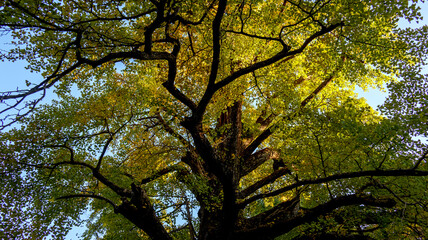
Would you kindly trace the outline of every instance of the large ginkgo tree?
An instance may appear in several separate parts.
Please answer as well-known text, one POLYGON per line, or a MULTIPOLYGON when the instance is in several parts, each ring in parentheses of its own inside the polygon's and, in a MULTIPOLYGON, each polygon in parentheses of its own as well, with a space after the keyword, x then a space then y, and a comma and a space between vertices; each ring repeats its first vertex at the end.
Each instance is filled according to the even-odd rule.
POLYGON ((422 18, 416 1, 398 0, 242 0, 236 1, 212 0, 1 0, 0 5, 0 28, 4 36, 13 40, 11 49, 1 52, 1 60, 27 60, 29 70, 40 72, 44 79, 38 82, 29 79, 26 89, 1 89, 0 175, 0 239, 63 239, 73 226, 86 222, 85 239, 369 239, 425 239, 428 235, 428 167, 427 162, 428 82, 422 71, 426 62, 428 27, 399 29, 398 20, 418 21, 422 18), (390 96, 378 113, 354 92, 355 88, 388 87, 390 96))

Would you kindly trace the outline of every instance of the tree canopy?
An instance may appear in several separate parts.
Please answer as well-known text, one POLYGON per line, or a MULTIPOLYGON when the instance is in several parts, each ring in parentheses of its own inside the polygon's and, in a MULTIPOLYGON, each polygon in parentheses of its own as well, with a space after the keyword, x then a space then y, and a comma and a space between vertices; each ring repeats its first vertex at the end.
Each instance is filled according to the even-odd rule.
POLYGON ((427 163, 428 81, 422 70, 426 63, 428 27, 402 29, 398 27, 399 18, 414 22, 422 18, 416 1, 378 0, 363 1, 343 0, 242 0, 236 1, 206 0, 2 0, 0 4, 0 30, 13 38, 13 49, 1 52, 1 60, 27 60, 29 69, 41 73, 45 80, 38 82, 27 81, 27 88, 1 93, 0 173, 1 179, 0 238, 21 239, 64 238, 71 227, 79 223, 82 213, 89 211, 84 239, 323 239, 421 239, 428 236, 428 167, 427 163), (355 88, 386 87, 390 95, 378 113, 355 93, 355 88), (42 101, 46 94, 56 94, 52 102, 42 101))

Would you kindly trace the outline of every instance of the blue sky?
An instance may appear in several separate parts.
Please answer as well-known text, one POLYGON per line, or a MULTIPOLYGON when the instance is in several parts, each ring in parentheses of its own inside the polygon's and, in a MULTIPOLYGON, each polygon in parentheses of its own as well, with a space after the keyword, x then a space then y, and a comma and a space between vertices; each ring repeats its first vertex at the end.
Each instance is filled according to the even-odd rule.
MULTIPOLYGON (((23 89, 26 87, 25 80, 29 80, 31 82, 39 82, 44 79, 37 73, 32 73, 24 67, 28 64, 24 61, 20 61, 10 62, 5 61, 0 63, 0 92, 18 89, 16 88, 23 89)), ((387 96, 387 93, 380 91, 376 89, 371 89, 368 91, 364 92, 361 90, 357 90, 360 97, 364 97, 370 105, 374 108, 383 103, 383 102, 387 96)), ((428 23, 428 1, 420 5, 422 9, 422 16, 426 16, 426 19, 418 24, 414 23, 409 23, 406 21, 401 21, 400 24, 401 27, 405 27, 409 26, 414 27, 420 26, 428 23)), ((11 46, 10 44, 11 38, 7 36, 0 36, 0 50, 8 50, 11 46)), ((66 239, 76 239, 76 235, 83 231, 86 228, 82 227, 76 227, 67 235, 66 239)), ((46 99, 52 98, 51 96, 46 99)))
MULTIPOLYGON (((356 92, 357 92, 359 97, 361 97, 365 98, 370 106, 371 106, 376 109, 378 105, 380 105, 384 102, 388 95, 386 89, 382 91, 378 89, 369 89, 369 90, 365 92, 360 89, 357 89, 356 92)), ((426 17, 423 20, 418 23, 414 22, 409 23, 407 20, 403 20, 398 23, 401 28, 412 27, 416 28, 424 25, 428 25, 428 1, 424 2, 426 3, 420 3, 419 5, 421 8, 421 15, 426 17)), ((428 71, 428 69, 424 69, 424 73, 428 71)))

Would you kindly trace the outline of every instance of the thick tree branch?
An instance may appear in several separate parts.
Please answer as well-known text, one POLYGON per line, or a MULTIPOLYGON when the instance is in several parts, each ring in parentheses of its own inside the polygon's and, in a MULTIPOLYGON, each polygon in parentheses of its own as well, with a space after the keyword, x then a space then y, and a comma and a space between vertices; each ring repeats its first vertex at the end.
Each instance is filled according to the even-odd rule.
POLYGON ((278 152, 270 148, 265 148, 256 152, 248 157, 242 159, 240 163, 241 168, 240 173, 241 177, 246 175, 252 171, 265 162, 271 159, 279 159, 279 155, 278 152))
POLYGON ((304 49, 314 40, 319 37, 335 30, 336 28, 344 26, 344 22, 338 22, 340 23, 333 24, 328 27, 323 28, 319 31, 315 33, 305 40, 304 42, 298 49, 290 51, 288 55, 295 55, 295 54, 303 52, 304 49))
POLYGON ((29 16, 42 24, 44 24, 52 28, 53 29, 62 29, 62 28, 54 24, 43 19, 30 11, 24 7, 19 4, 19 3, 14 1, 8 0, 7 3, 23 12, 25 14, 29 16))
POLYGON ((344 25, 343 21, 339 23, 330 25, 329 27, 326 27, 308 37, 298 49, 293 50, 292 51, 288 45, 283 45, 283 49, 279 52, 273 56, 267 59, 253 64, 237 71, 213 85, 208 84, 207 90, 205 92, 199 103, 197 108, 197 112, 193 114, 196 121, 200 121, 202 118, 207 106, 215 92, 242 76, 260 69, 270 65, 278 61, 287 57, 295 55, 301 53, 313 40, 334 30, 339 27, 344 25))
POLYGON ((123 15, 119 17, 97 17, 93 19, 86 20, 77 22, 65 28, 66 29, 70 29, 73 27, 81 25, 88 23, 100 21, 115 21, 130 20, 137 19, 154 12, 157 10, 155 9, 149 9, 149 10, 130 16, 123 16, 123 15))
POLYGON ((289 46, 284 46, 283 50, 278 53, 274 56, 270 58, 260 62, 255 63, 234 73, 222 80, 216 84, 216 89, 219 89, 230 83, 236 79, 246 74, 250 73, 259 69, 270 65, 286 57, 298 54, 300 53, 315 39, 332 31, 341 26, 343 26, 343 22, 339 22, 341 23, 334 24, 315 33, 306 39, 302 45, 297 49, 291 50, 289 46))
POLYGON ((332 181, 343 179, 349 179, 363 177, 388 176, 428 176, 428 171, 423 171, 412 169, 399 169, 395 170, 372 170, 357 172, 353 172, 337 174, 332 175, 327 177, 315 179, 302 180, 295 183, 279 189, 271 192, 257 195, 246 200, 241 203, 239 207, 243 208, 250 203, 260 199, 279 195, 279 194, 295 189, 295 188, 307 185, 325 183, 332 181))
POLYGON ((225 181, 225 173, 222 165, 220 161, 217 153, 205 135, 202 124, 201 119, 196 119, 193 117, 186 117, 180 124, 187 129, 191 135, 194 142, 195 147, 196 151, 205 163, 207 167, 206 170, 212 173, 218 177, 221 181, 225 181))
POLYGON ((92 66, 94 68, 99 66, 105 63, 118 59, 125 59, 148 60, 171 60, 175 61, 175 57, 173 54, 166 52, 152 52, 148 54, 149 53, 138 51, 125 52, 127 51, 123 52, 116 52, 110 53, 96 60, 92 60, 85 58, 81 57, 77 57, 78 62, 92 66))
POLYGON ((272 183, 277 179, 291 172, 290 171, 288 168, 280 168, 269 175, 250 186, 238 193, 238 198, 244 198, 248 196, 264 186, 268 185, 268 184, 272 183))
POLYGON ((156 17, 153 22, 146 27, 145 30, 144 34, 145 38, 144 52, 148 54, 152 54, 152 36, 154 31, 161 26, 161 25, 165 20, 164 13, 165 15, 165 6, 166 2, 165 1, 155 2, 153 1, 156 7, 156 17))
MULTIPOLYGON (((109 179, 99 172, 100 171, 88 163, 72 160, 69 161, 65 161, 56 163, 50 168, 54 169, 59 166, 64 165, 78 166, 82 166, 88 168, 92 171, 93 176, 120 196, 125 197, 131 197, 131 192, 127 189, 120 187, 111 181, 109 179)), ((53 147, 57 147, 55 146, 50 146, 53 147)), ((60 147, 64 147, 62 146, 57 146, 60 147)))
MULTIPOLYGON (((305 100, 301 102, 300 107, 300 109, 302 109, 316 96, 330 83, 335 76, 337 72, 341 68, 342 64, 342 62, 339 63, 339 64, 333 72, 317 87, 305 100)), ((344 57, 343 56, 342 61, 344 61, 347 59, 344 57)))
POLYGON ((168 59, 168 79, 162 84, 168 91, 173 96, 182 103, 187 106, 190 110, 194 111, 196 109, 196 105, 190 98, 185 95, 178 89, 176 87, 174 83, 176 78, 177 72, 177 65, 176 58, 180 49, 180 45, 176 44, 173 49, 173 51, 170 55, 168 59))
POLYGON ((268 239, 276 237, 290 231, 294 228, 303 224, 312 222, 317 220, 319 217, 327 214, 338 208, 355 205, 363 205, 384 208, 393 208, 397 203, 391 199, 376 199, 368 195, 357 195, 350 195, 338 197, 311 209, 296 211, 296 203, 292 200, 280 204, 271 209, 252 218, 243 220, 239 231, 238 229, 236 239, 258 239, 263 238, 268 239))
POLYGON ((306 99, 301 102, 300 107, 301 109, 305 107, 322 89, 327 86, 328 83, 332 80, 334 76, 332 75, 331 75, 321 83, 306 99))
POLYGON ((216 128, 219 129, 226 127, 223 133, 216 137, 221 139, 222 142, 216 147, 218 151, 219 150, 227 154, 226 159, 230 160, 233 156, 237 156, 241 152, 242 128, 242 101, 235 101, 232 106, 228 106, 224 112, 222 112, 218 120, 216 128))
POLYGON ((147 194, 143 188, 139 187, 134 184, 131 184, 132 193, 132 197, 130 201, 126 199, 122 199, 122 204, 115 208, 115 213, 120 213, 126 218, 149 235, 151 239, 156 240, 171 240, 171 237, 163 226, 153 207, 147 194))
POLYGON ((423 160, 426 159, 426 158, 428 154, 428 149, 427 149, 416 162, 413 168, 411 169, 415 169, 413 170, 417 169, 423 160))
POLYGON ((114 137, 113 133, 107 140, 99 157, 98 162, 95 168, 95 169, 99 170, 101 166, 102 162, 102 161, 107 150, 110 144, 113 139, 113 135, 114 137))
POLYGON ((261 115, 256 121, 256 123, 260 124, 259 130, 262 131, 263 131, 271 124, 274 119, 276 115, 277 114, 271 113, 268 117, 264 118, 261 115))
POLYGON ((251 157, 251 154, 273 133, 272 129, 274 128, 271 126, 263 131, 256 139, 252 141, 248 147, 243 151, 242 155, 244 159, 251 157))
POLYGON ((178 133, 172 129, 172 127, 168 125, 165 121, 160 114, 161 113, 157 113, 156 116, 159 121, 163 127, 165 131, 169 133, 172 136, 178 139, 184 146, 192 148, 190 143, 182 136, 178 133))
POLYGON ((242 35, 245 36, 252 38, 260 39, 263 40, 276 41, 282 43, 283 43, 281 39, 270 37, 259 36, 257 35, 246 33, 243 31, 226 30, 225 32, 236 34, 242 35))
MULTIPOLYGON (((244 150, 243 154, 242 154, 244 158, 246 158, 265 141, 273 132, 273 130, 274 126, 271 126, 263 131, 255 140, 251 142, 249 146, 244 150)), ((333 73, 318 86, 300 105, 300 109, 304 108, 320 91, 326 87, 328 83, 332 80, 334 76, 337 71, 337 68, 333 73)))
POLYGON ((220 60, 220 54, 221 48, 220 44, 221 34, 221 22, 226 9, 227 1, 225 0, 220 0, 218 4, 217 11, 214 19, 212 23, 212 27, 213 49, 213 53, 212 58, 211 67, 207 89, 211 88, 215 83, 217 77, 220 60))
MULTIPOLYGON (((196 110, 196 104, 189 98, 185 95, 178 89, 176 87, 171 81, 167 81, 162 84, 166 89, 167 89, 170 94, 174 96, 174 97, 185 105, 191 110, 196 110)), ((175 66, 169 66, 172 67, 177 67, 175 66)))

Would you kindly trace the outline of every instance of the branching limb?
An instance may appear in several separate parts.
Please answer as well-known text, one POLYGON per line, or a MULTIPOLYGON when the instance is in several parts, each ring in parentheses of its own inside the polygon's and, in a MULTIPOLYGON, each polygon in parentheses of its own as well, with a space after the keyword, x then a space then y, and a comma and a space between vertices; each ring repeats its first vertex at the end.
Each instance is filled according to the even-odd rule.
POLYGON ((129 220, 139 228, 141 229, 149 235, 151 239, 158 240, 170 240, 172 239, 164 227, 158 216, 157 216, 149 197, 144 189, 132 183, 131 186, 132 192, 132 196, 129 202, 126 198, 122 198, 122 204, 115 208, 115 213, 119 213, 129 220))
POLYGON ((310 94, 305 100, 301 102, 300 107, 302 109, 319 93, 322 89, 326 87, 329 82, 333 79, 333 75, 331 75, 326 79, 310 94))
MULTIPOLYGON (((80 166, 85 167, 91 170, 94 177, 112 190, 120 196, 125 197, 129 197, 133 194, 127 189, 120 187, 111 181, 109 179, 99 172, 99 169, 97 169, 91 165, 85 162, 75 161, 76 160, 70 161, 72 160, 68 161, 64 161, 56 163, 52 165, 51 169, 54 169, 58 167, 63 165, 80 166)), ((65 147, 61 145, 62 146, 50 146, 53 147, 65 147)))
POLYGON ((404 176, 428 176, 428 171, 423 171, 412 169, 398 169, 396 170, 371 170, 365 171, 336 174, 326 177, 322 178, 314 179, 303 180, 271 192, 257 195, 248 199, 244 201, 240 204, 241 208, 245 207, 246 205, 259 199, 275 196, 288 191, 295 189, 295 188, 307 185, 325 183, 337 180, 344 179, 349 179, 363 177, 386 176, 397 176, 395 177, 404 176))
POLYGON ((199 157, 197 153, 193 150, 191 151, 187 151, 185 156, 182 157, 181 160, 183 162, 189 166, 190 166, 191 169, 193 173, 194 173, 201 176, 206 175, 206 172, 203 164, 199 159, 199 157))
POLYGON ((34 19, 40 23, 48 26, 52 29, 58 30, 56 29, 62 29, 61 27, 45 20, 33 13, 24 7, 19 4, 19 2, 8 0, 7 3, 11 6, 18 9, 24 13, 26 15, 27 15, 33 19, 34 19))
POLYGON ((161 124, 163 126, 164 130, 170 134, 174 137, 178 139, 183 145, 187 147, 191 147, 191 144, 182 136, 178 133, 172 129, 172 127, 168 125, 165 121, 160 114, 161 113, 157 113, 156 115, 158 120, 161 124))
POLYGON ((227 1, 225 0, 220 0, 218 4, 217 11, 214 19, 212 23, 213 51, 209 81, 207 88, 208 89, 212 87, 215 83, 216 80, 219 67, 220 59, 220 52, 221 48, 220 44, 221 34, 221 23, 223 16, 225 12, 227 1))
POLYGON ((156 7, 156 17, 145 29, 144 35, 145 39, 144 51, 147 55, 152 53, 152 36, 154 31, 161 26, 161 25, 165 20, 165 16, 164 18, 165 12, 166 3, 165 1, 155 2, 157 1, 152 1, 152 2, 156 7))
POLYGON ((271 124, 274 119, 276 115, 277 114, 271 113, 268 117, 264 118, 262 117, 264 116, 260 116, 256 121, 256 123, 260 124, 259 130, 263 131, 271 124))
POLYGON ((264 186, 265 186, 273 182, 277 179, 291 172, 290 171, 288 168, 280 168, 269 175, 250 186, 238 193, 238 198, 240 198, 242 199, 248 196, 264 186))
POLYGON ((226 30, 225 32, 241 35, 246 36, 252 38, 260 39, 263 40, 276 41, 281 43, 282 45, 283 43, 283 41, 282 40, 278 38, 268 37, 260 36, 248 33, 247 33, 243 31, 226 30))
POLYGON ((108 148, 110 144, 114 138, 115 135, 122 129, 132 120, 133 116, 131 116, 129 120, 122 124, 115 132, 112 133, 111 132, 109 137, 104 145, 103 149, 99 157, 98 162, 95 168, 98 171, 100 169, 102 162, 103 159, 105 154, 106 153, 108 148))
POLYGON ((303 51, 312 41, 321 36, 331 32, 336 29, 340 27, 344 26, 344 22, 338 22, 340 23, 333 24, 327 27, 323 28, 319 31, 313 34, 304 41, 303 43, 298 49, 292 50, 287 54, 288 56, 295 55, 295 54, 303 52, 303 51))
POLYGON ((97 16, 96 18, 82 21, 77 22, 67 27, 67 29, 71 29, 74 27, 85 24, 93 22, 102 21, 115 21, 130 20, 137 19, 154 12, 157 10, 153 8, 143 12, 130 16, 124 16, 122 13, 120 17, 99 17, 97 16))
POLYGON ((243 176, 247 175, 249 173, 265 162, 271 159, 278 159, 280 154, 276 151, 270 148, 264 148, 247 157, 242 159, 240 164, 241 168, 240 175, 243 176))
MULTIPOLYGON (((333 31, 337 28, 344 25, 343 21, 338 23, 333 24, 320 30, 316 32, 306 39, 300 47, 294 50, 291 50, 291 47, 287 45, 283 45, 283 49, 279 52, 273 56, 265 60, 258 62, 234 72, 230 75, 214 84, 209 86, 198 104, 197 112, 193 114, 196 121, 200 121, 206 108, 212 97, 218 90, 229 84, 240 77, 247 74, 270 65, 282 59, 295 55, 299 54, 315 39, 321 36, 333 31)), ((211 77, 214 79, 209 78, 213 81, 215 81, 215 77, 211 77)))
MULTIPOLYGON (((17 110, 18 112, 14 117, 14 120, 12 120, 8 123, 4 123, 4 121, 6 121, 12 116, 8 114, 5 118, 1 119, 1 121, 0 130, 4 129, 12 125, 31 113, 35 109, 39 102, 41 102, 44 98, 46 94, 46 89, 43 89, 43 94, 35 100, 28 103, 26 103, 24 107, 20 109, 18 107, 24 100, 28 95, 24 96, 20 99, 17 100, 13 105, 9 106, 4 109, 0 111, 0 114, 4 113, 13 109, 17 110), (30 108, 27 110, 22 114, 21 115, 20 111, 28 107, 30 108)), ((4 96, 9 96, 11 92, 2 92, 4 93, 0 93, 0 104, 2 103, 7 104, 3 102, 4 96)))
POLYGON ((428 154, 428 148, 416 162, 413 168, 411 169, 415 169, 413 170, 417 169, 423 160, 426 159, 426 158, 428 154))
POLYGON ((325 203, 311 209, 296 211, 298 208, 298 201, 294 200, 294 199, 280 204, 271 209, 253 217, 253 218, 246 219, 242 222, 240 227, 241 229, 237 234, 237 239, 253 239, 273 237, 273 238, 291 230, 296 227, 306 223, 316 221, 319 217, 327 214, 338 208, 355 205, 363 205, 384 208, 393 208, 397 203, 391 199, 377 199, 369 195, 358 195, 354 194, 335 198, 325 203))
POLYGON ((174 84, 177 72, 177 65, 175 57, 172 58, 174 59, 169 59, 168 62, 168 80, 163 83, 162 85, 167 89, 169 93, 182 103, 187 106, 190 110, 195 111, 197 107, 195 103, 188 97, 185 95, 178 89, 176 87, 174 84))
POLYGON ((256 139, 252 141, 248 147, 243 151, 242 155, 244 159, 245 159, 249 158, 254 151, 273 133, 272 129, 274 128, 271 126, 263 131, 256 139))

